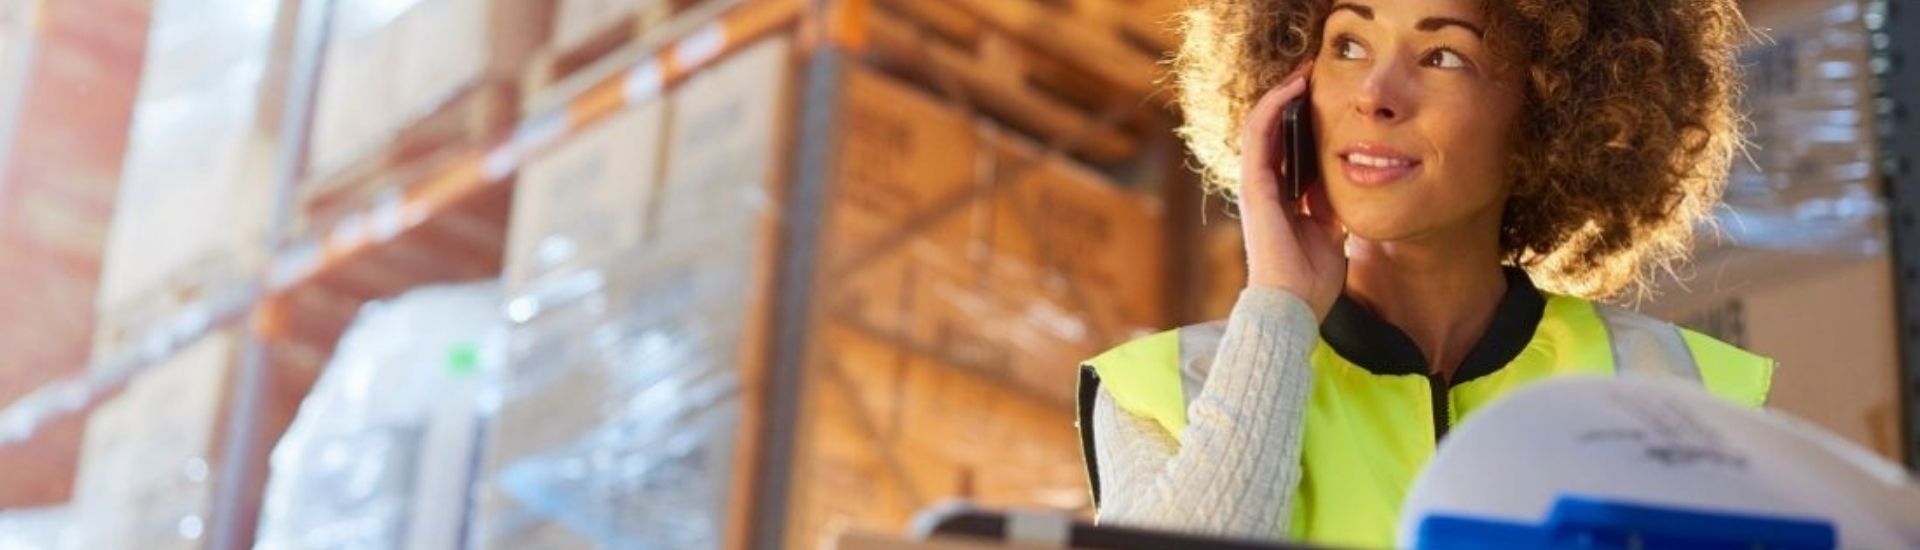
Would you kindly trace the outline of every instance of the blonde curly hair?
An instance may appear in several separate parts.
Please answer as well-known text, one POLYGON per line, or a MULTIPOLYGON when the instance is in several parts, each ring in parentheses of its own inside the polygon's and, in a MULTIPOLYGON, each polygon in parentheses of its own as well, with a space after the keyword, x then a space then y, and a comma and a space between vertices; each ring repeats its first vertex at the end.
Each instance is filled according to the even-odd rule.
MULTIPOLYGON (((1691 253, 1695 225, 1707 220, 1722 195, 1729 167, 1743 143, 1739 134, 1737 48, 1750 33, 1733 0, 1646 0, 1632 3, 1585 0, 1491 0, 1483 3, 1487 41, 1500 58, 1521 67, 1527 86, 1508 161, 1513 192, 1503 212, 1501 250, 1546 290, 1595 299, 1617 297, 1629 289, 1643 295, 1650 274, 1669 269, 1691 253)), ((1172 75, 1185 122, 1179 131, 1200 163, 1209 189, 1232 195, 1238 188, 1238 124, 1261 94, 1317 52, 1331 0, 1195 0, 1183 15, 1184 40, 1174 59, 1172 75)))

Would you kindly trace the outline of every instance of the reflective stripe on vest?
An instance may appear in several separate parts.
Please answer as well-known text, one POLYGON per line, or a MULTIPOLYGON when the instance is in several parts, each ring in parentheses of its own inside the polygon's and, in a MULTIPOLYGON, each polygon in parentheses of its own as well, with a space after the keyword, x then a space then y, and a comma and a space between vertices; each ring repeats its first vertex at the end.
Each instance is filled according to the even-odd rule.
MULTIPOLYGON (((1429 394, 1424 376, 1376 374, 1347 361, 1322 341, 1310 355, 1314 376, 1301 459, 1304 475, 1293 500, 1292 538, 1308 543, 1339 547, 1392 547, 1398 508, 1419 469, 1431 455, 1434 442, 1429 394)), ((1569 374, 1675 376, 1699 381, 1712 393, 1733 402, 1756 406, 1764 402, 1773 368, 1772 361, 1691 331, 1630 312, 1565 296, 1547 295, 1543 315, 1527 348, 1497 372, 1448 388, 1446 409, 1456 422, 1509 391, 1538 379, 1569 374)), ((1151 419, 1177 439, 1187 423, 1186 406, 1202 386, 1225 325, 1212 323, 1152 335, 1116 348, 1089 361, 1083 381, 1105 391, 1126 412, 1151 419)), ((1093 463, 1090 403, 1082 403, 1082 428, 1090 471, 1093 463)), ((1083 388, 1082 399, 1091 399, 1095 388, 1083 388)))
POLYGON ((1701 380, 1699 370, 1677 327, 1648 317, 1634 314, 1610 305, 1595 304, 1595 310, 1606 326, 1616 374, 1627 375, 1663 374, 1697 382, 1701 380))

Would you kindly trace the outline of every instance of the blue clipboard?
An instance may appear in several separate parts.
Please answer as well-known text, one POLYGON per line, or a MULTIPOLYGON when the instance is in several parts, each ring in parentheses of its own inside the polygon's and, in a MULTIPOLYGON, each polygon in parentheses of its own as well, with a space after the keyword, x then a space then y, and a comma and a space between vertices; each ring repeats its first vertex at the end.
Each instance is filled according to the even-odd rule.
POLYGON ((1573 496, 1561 496, 1541 524, 1529 524, 1483 518, 1435 514, 1420 521, 1418 531, 1419 550, 1457 550, 1487 548, 1510 548, 1528 550, 1586 549, 1591 550, 1663 550, 1667 549, 1734 550, 1825 550, 1837 547, 1837 532, 1832 522, 1821 519, 1765 516, 1616 502, 1573 496))

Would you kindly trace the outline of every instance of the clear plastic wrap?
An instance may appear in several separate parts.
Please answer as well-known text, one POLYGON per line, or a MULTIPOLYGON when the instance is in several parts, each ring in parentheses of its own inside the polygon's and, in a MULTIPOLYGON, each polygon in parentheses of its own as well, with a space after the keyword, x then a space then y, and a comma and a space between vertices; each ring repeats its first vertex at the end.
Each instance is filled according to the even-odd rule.
MULTIPOLYGON (((583 194, 642 185, 644 193, 617 193, 634 201, 600 207, 637 209, 615 225, 641 224, 647 228, 638 240, 605 230, 599 250, 520 286, 507 308, 512 328, 509 383, 504 386, 490 430, 476 541, 486 548, 712 548, 724 544, 741 458, 735 444, 744 418, 743 375, 757 365, 755 321, 764 310, 764 274, 771 260, 761 227, 771 207, 769 179, 777 162, 784 86, 768 85, 786 72, 789 51, 784 41, 768 40, 703 71, 671 93, 671 122, 663 132, 657 117, 638 112, 600 122, 609 125, 578 136, 529 169, 539 188, 565 188, 583 194), (655 131, 665 136, 664 165, 605 169, 611 151, 646 145, 655 131)), ((545 223, 523 226, 527 243, 580 234, 577 223, 545 223)), ((516 196, 516 217, 546 208, 546 217, 579 216, 529 195, 516 196)), ((510 256, 510 261, 536 259, 525 254, 510 256)))
POLYGON ((753 244, 723 233, 628 255, 606 266, 587 269, 547 288, 557 292, 519 297, 508 309, 515 312, 511 357, 514 375, 503 388, 490 439, 487 483, 497 489, 496 502, 486 508, 478 539, 487 547, 514 548, 556 536, 582 544, 621 548, 703 548, 719 544, 735 460, 734 443, 741 412, 739 366, 750 308, 748 291, 754 258, 753 244), (564 535, 541 534, 557 527, 564 535))
POLYGON ((42 508, 16 509, 0 512, 0 550, 70 550, 80 548, 78 531, 67 506, 42 508))
POLYGON ((190 549, 204 546, 214 493, 213 477, 220 469, 214 450, 222 422, 222 403, 230 396, 228 384, 239 358, 244 337, 235 330, 223 330, 207 334, 129 379, 120 393, 94 407, 88 418, 81 464, 75 477, 72 507, 76 524, 84 525, 82 545, 88 548, 190 549))
MULTIPOLYGON (((1080 508, 1085 500, 1070 414, 1073 363, 1155 321, 1162 306, 1156 265, 1161 254, 1158 203, 1114 188, 1102 176, 993 129, 878 72, 849 69, 832 136, 792 136, 791 97, 767 84, 792 73, 788 49, 769 42, 745 48, 670 91, 664 175, 646 197, 643 241, 613 256, 534 278, 509 301, 511 374, 491 423, 476 540, 484 548, 713 548, 738 535, 742 496, 791 502, 786 542, 808 548, 839 527, 897 529, 921 506, 955 495, 997 504, 1080 508), (810 140, 825 140, 833 163, 818 248, 773 251, 766 222, 788 222, 779 180, 796 160, 782 156, 810 140), (767 331, 807 330, 799 420, 759 416, 750 397, 781 389, 756 385, 761 368, 795 365, 792 358, 764 358, 767 331), (767 282, 798 256, 815 263, 817 326, 775 326, 764 301, 767 282), (802 440, 773 466, 794 481, 788 494, 745 485, 743 459, 770 429, 792 429, 802 440)), ((603 186, 619 181, 613 170, 555 170, 603 186)))
POLYGON ((141 81, 104 257, 97 306, 100 311, 99 351, 125 351, 175 313, 187 308, 183 296, 218 295, 244 286, 265 263, 267 234, 275 187, 271 174, 274 158, 268 121, 260 119, 273 84, 267 76, 274 60, 271 49, 280 2, 256 0, 155 0, 141 81))
POLYGON ((480 396, 498 371, 504 355, 505 323, 500 314, 500 293, 494 283, 423 288, 389 301, 365 306, 300 409, 291 427, 275 448, 257 545, 260 549, 353 548, 445 548, 458 541, 478 429, 480 396))
POLYGON ((487 89, 486 79, 515 79, 546 36, 551 1, 505 0, 340 0, 332 4, 333 18, 316 99, 309 169, 329 185, 339 184, 330 177, 399 146, 434 148, 491 136, 477 135, 503 130, 495 125, 506 118, 491 113, 496 94, 478 92, 487 89), (475 125, 465 130, 447 120, 432 123, 435 113, 470 105, 475 111, 455 118, 475 125), (484 106, 467 103, 469 97, 479 97, 484 106))
POLYGON ((1868 62, 1871 47, 1858 0, 1825 0, 1817 2, 1772 3, 1748 13, 1755 26, 1766 30, 1767 38, 1750 44, 1740 55, 1746 81, 1741 108, 1747 118, 1748 155, 1735 160, 1719 221, 1730 243, 1741 248, 1865 257, 1882 256, 1888 245, 1884 229, 1886 208, 1876 175, 1871 103, 1873 82, 1868 62))

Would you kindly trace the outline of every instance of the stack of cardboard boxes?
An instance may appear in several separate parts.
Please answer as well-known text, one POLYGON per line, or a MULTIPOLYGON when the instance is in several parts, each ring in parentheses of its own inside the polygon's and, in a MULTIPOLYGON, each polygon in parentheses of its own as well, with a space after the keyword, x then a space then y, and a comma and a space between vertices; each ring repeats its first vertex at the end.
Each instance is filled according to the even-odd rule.
POLYGON ((791 544, 812 547, 839 526, 897 530, 914 512, 945 498, 968 498, 987 503, 1081 510, 1089 506, 1071 412, 1078 364, 1104 349, 1162 324, 1162 214, 1158 200, 1119 188, 1075 161, 1041 156, 1030 142, 953 109, 902 82, 865 70, 849 70, 842 83, 841 125, 815 305, 821 321, 814 330, 795 454, 791 544))
MULTIPOLYGON (((292 19, 278 4, 237 0, 209 7, 206 2, 154 1, 145 63, 96 301, 95 366, 121 368, 131 364, 108 359, 145 354, 144 368, 90 415, 74 495, 75 519, 91 547, 196 548, 211 533, 213 491, 221 466, 218 458, 231 378, 240 359, 241 331, 220 328, 191 341, 168 342, 162 334, 188 334, 178 326, 213 323, 207 304, 243 293, 265 267, 272 198, 272 134, 278 112, 277 82, 267 79, 279 65, 292 19)), ((94 371, 95 380, 115 380, 124 373, 94 371)), ((282 420, 292 412, 275 411, 282 420)))
POLYGON ((765 315, 778 185, 793 52, 784 38, 753 45, 668 92, 599 122, 527 165, 518 184, 507 265, 511 333, 510 382, 487 438, 474 540, 489 548, 578 547, 650 540, 716 544, 743 530, 727 510, 741 507, 754 439, 751 393, 763 358, 756 352, 765 315))
POLYGON ((207 336, 133 380, 119 396, 97 408, 90 417, 85 440, 85 459, 77 480, 73 506, 75 522, 88 527, 82 534, 90 547, 191 549, 203 547, 211 526, 215 468, 219 467, 217 447, 232 367, 239 358, 239 339, 230 333, 207 336))
MULTIPOLYGON (((284 90, 294 55, 303 2, 231 2, 207 12, 207 2, 154 1, 147 56, 100 286, 93 364, 137 371, 122 385, 100 385, 94 389, 112 391, 88 421, 88 434, 76 486, 76 522, 86 525, 89 544, 104 547, 200 547, 223 532, 247 540, 268 472, 258 466, 240 478, 225 461, 227 441, 242 437, 251 442, 242 459, 259 466, 291 420, 316 371, 264 368, 264 384, 250 388, 235 384, 252 334, 226 306, 255 304, 280 242, 333 225, 330 217, 394 193, 439 155, 461 146, 478 147, 511 124, 518 52, 529 51, 545 31, 538 2, 471 0, 329 3, 333 25, 318 85, 308 169, 294 189, 282 190, 278 180, 285 102, 297 95, 284 90), (232 433, 234 404, 249 390, 261 393, 247 434, 232 433), (296 193, 295 220, 274 219, 283 190, 296 193), (215 500, 236 497, 232 517, 215 517, 215 500), (497 99, 475 100, 476 94, 504 94, 497 99)), ((117 381, 121 372, 98 372, 100 381, 117 381)), ((354 302, 335 315, 350 318, 354 302)))
MULTIPOLYGON (((11 415, 58 394, 45 388, 85 373, 97 315, 93 309, 134 100, 149 14, 147 0, 80 0, 50 4, 18 2, 0 6, 0 132, 0 167, 0 266, 0 311, 9 314, 0 331, 0 348, 8 351, 0 362, 0 401, 11 415)), ((37 426, 22 425, 16 416, 7 423, 11 442, 0 447, 0 507, 10 511, 58 504, 69 500, 85 422, 84 414, 60 414, 37 426)), ((32 541, 31 528, 20 528, 21 540, 32 541)))
POLYGON ((1156 197, 1123 188, 1079 158, 1100 158, 1093 149, 1047 147, 1072 136, 1032 134, 1033 127, 984 116, 915 73, 872 69, 847 56, 832 61, 837 71, 814 72, 822 57, 783 35, 747 47, 663 93, 598 122, 531 161, 518 178, 507 264, 514 378, 488 431, 474 539, 486 547, 575 547, 661 539, 735 545, 768 528, 752 510, 765 498, 779 502, 787 544, 811 548, 846 527, 899 531, 915 511, 946 498, 1084 511, 1088 504, 1071 410, 1078 363, 1107 347, 1165 324, 1163 208, 1156 197), (781 291, 808 294, 805 326, 782 325, 781 291), (770 358, 775 333, 800 331, 805 358, 770 358), (809 289, 784 289, 781 274, 804 255, 815 285, 809 289), (809 178, 826 194, 808 211, 794 205, 796 187, 809 178), (803 221, 819 224, 820 238, 793 249, 785 239, 803 221), (798 388, 770 386, 773 365, 797 365, 798 388), (758 486, 763 466, 790 482, 784 493, 758 486), (768 430, 791 430, 798 444, 785 449, 770 447, 768 430), (768 410, 777 392, 798 392, 796 410, 768 410), (808 151, 825 152, 821 163, 801 163, 808 151), (832 93, 805 96, 800 82, 832 93))
POLYGON ((547 37, 551 3, 514 0, 342 0, 333 4, 315 101, 305 174, 297 192, 300 207, 292 228, 297 231, 330 227, 344 215, 393 193, 404 193, 407 186, 443 169, 451 154, 488 145, 513 126, 519 97, 519 71, 547 37))

